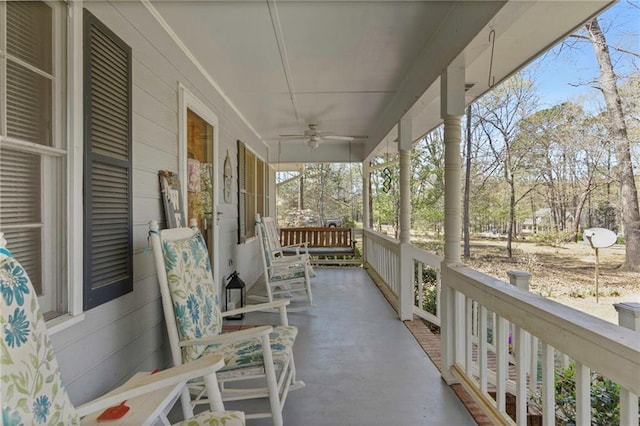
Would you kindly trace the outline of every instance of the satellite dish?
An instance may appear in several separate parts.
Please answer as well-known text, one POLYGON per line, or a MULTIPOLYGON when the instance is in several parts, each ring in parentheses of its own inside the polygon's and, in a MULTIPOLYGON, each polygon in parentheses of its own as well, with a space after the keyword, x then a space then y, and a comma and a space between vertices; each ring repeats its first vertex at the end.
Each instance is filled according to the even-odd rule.
POLYGON ((613 232, 607 229, 603 228, 588 228, 583 233, 583 240, 589 243, 594 249, 599 248, 604 248, 609 247, 615 244, 617 240, 617 235, 613 232))

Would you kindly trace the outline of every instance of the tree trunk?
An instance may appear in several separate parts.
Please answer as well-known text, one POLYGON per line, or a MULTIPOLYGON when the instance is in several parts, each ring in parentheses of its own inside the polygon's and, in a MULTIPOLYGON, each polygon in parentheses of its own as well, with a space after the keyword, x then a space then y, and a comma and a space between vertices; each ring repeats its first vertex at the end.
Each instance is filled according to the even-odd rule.
POLYGON ((573 241, 576 242, 578 241, 578 234, 580 230, 580 226, 582 211, 585 203, 591 191, 592 190, 588 190, 583 193, 580 198, 577 204, 575 216, 574 221, 574 230, 573 241))
POLYGON ((304 175, 305 174, 301 173, 299 184, 298 205, 298 209, 300 210, 304 210, 304 175))
POLYGON ((324 214, 324 198, 325 180, 324 167, 324 163, 320 163, 320 193, 318 209, 320 223, 316 226, 324 226, 325 221, 324 214))
POLYGON ((507 238, 507 250, 508 258, 511 259, 513 255, 512 246, 514 223, 515 225, 515 212, 516 204, 515 187, 515 183, 512 174, 511 178, 508 182, 510 190, 509 215, 509 220, 507 238))
POLYGON ((469 215, 470 201, 470 184, 471 162, 471 106, 468 105, 466 115, 467 120, 466 145, 466 155, 465 178, 463 209, 463 253, 464 259, 468 260, 470 257, 470 246, 469 223, 470 219, 469 215))
POLYGON ((618 169, 620 185, 620 192, 622 219, 626 244, 626 256, 621 268, 625 270, 640 270, 640 211, 638 203, 638 198, 630 152, 630 146, 620 98, 606 40, 596 18, 585 25, 587 31, 594 48, 600 71, 600 88, 604 96, 607 109, 610 117, 611 131, 614 141, 614 147, 618 169))

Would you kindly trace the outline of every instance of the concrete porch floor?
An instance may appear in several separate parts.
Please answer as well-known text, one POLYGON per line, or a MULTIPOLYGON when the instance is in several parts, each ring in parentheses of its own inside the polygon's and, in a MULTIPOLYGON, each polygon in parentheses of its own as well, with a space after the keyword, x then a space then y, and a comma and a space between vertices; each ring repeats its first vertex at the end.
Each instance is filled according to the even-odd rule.
MULTIPOLYGON (((289 393, 284 412, 284 424, 297 426, 356 425, 472 425, 476 423, 450 387, 443 382, 437 369, 364 270, 355 268, 317 268, 317 277, 312 280, 314 307, 306 311, 289 313, 290 324, 300 327, 294 350, 298 377, 306 383, 305 388, 289 393)), ((250 324, 276 323, 278 318, 277 314, 261 313, 247 316, 243 323, 250 324)), ((251 426, 271 425, 270 419, 248 421, 251 426)), ((243 406, 227 403, 226 408, 244 408, 250 412, 252 407, 245 402, 243 406)))

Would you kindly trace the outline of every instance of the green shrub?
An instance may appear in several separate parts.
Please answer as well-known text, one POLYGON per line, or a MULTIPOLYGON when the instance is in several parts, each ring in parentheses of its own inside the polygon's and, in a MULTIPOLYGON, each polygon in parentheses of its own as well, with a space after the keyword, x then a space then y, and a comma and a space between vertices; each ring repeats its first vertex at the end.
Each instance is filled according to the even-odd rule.
POLYGON ((423 300, 423 309, 428 312, 434 315, 437 315, 437 291, 435 286, 430 286, 425 288, 423 300))
MULTIPOLYGON (((619 386, 610 380, 595 372, 591 371, 591 424, 601 426, 618 425, 620 416, 619 386)), ((576 396, 575 363, 571 363, 568 367, 557 370, 555 376, 556 423, 562 425, 576 425, 576 396)), ((541 408, 541 395, 537 394, 533 399, 533 404, 541 408)))
MULTIPOLYGON (((415 278, 420 279, 423 284, 423 289, 422 300, 423 304, 422 309, 434 315, 437 315, 437 271, 428 267, 424 267, 422 271, 422 277, 417 277, 418 272, 418 268, 414 268, 416 274, 415 278)), ((418 301, 417 286, 416 291, 414 304, 417 305, 418 301)))

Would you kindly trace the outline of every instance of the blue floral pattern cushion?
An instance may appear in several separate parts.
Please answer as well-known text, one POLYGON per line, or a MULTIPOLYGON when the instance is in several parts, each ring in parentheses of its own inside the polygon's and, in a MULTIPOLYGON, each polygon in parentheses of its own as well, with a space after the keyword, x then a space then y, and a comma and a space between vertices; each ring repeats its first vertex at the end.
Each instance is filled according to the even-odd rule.
MULTIPOLYGON (((263 359, 261 340, 258 338, 254 338, 227 344, 209 345, 204 352, 205 355, 214 354, 219 354, 224 357, 225 365, 220 371, 225 371, 241 367, 245 367, 264 364, 263 359)), ((281 367, 285 365, 290 356, 298 331, 297 327, 293 326, 275 326, 273 332, 269 334, 274 364, 281 367)))
POLYGON ((79 424, 79 419, 62 383, 58 366, 54 353, 38 303, 37 296, 25 271, 19 263, 11 257, 0 262, 0 316, 1 340, 0 353, 2 409, 2 425, 61 424, 66 425, 79 424))
MULTIPOLYGON (((219 301, 212 275, 207 248, 201 234, 197 234, 187 239, 172 241, 162 241, 162 245, 168 282, 177 323, 180 340, 191 340, 219 334, 222 328, 222 318, 219 306, 219 301)), ((207 346, 190 346, 182 348, 184 361, 198 359, 204 351, 207 346)))
POLYGON ((243 412, 237 411, 214 412, 206 411, 192 418, 173 425, 176 426, 245 426, 245 417, 243 412))
POLYGON ((270 282, 283 281, 297 279, 305 279, 305 274, 304 265, 292 265, 287 268, 274 269, 270 277, 270 282))

